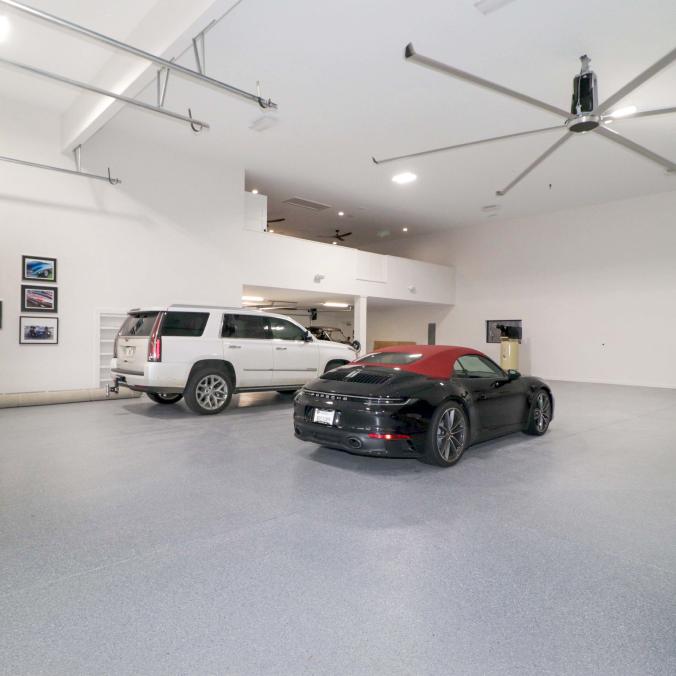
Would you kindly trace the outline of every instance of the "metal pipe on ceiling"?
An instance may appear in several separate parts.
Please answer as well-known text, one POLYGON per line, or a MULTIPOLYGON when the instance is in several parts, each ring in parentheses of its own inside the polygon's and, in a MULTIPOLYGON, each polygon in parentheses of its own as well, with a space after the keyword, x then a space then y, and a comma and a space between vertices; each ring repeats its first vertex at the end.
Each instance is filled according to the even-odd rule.
POLYGON ((191 117, 156 106, 119 94, 114 93, 107 90, 48 71, 0 57, 0 64, 6 65, 78 88, 97 94, 109 97, 154 113, 162 115, 185 122, 200 128, 209 129, 209 124, 191 117))
POLYGON ((271 100, 243 90, 168 60, 75 23, 35 8, 13 0, 0 0, 0 4, 57 26, 85 36, 92 39, 174 71, 179 74, 198 82, 254 102, 262 108, 276 109, 277 105, 271 100))
POLYGON ((8 162, 13 164, 46 170, 92 179, 104 181, 116 186, 122 182, 120 179, 111 177, 109 169, 107 176, 88 173, 76 170, 66 169, 66 168, 43 164, 6 156, 0 155, 0 161, 8 162))

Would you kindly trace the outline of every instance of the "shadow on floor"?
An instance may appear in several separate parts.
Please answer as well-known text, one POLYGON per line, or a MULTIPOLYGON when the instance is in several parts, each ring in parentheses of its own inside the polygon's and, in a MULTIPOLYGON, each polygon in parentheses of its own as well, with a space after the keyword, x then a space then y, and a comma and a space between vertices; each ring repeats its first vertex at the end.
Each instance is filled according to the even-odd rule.
POLYGON ((234 395, 229 407, 221 413, 213 416, 201 416, 190 411, 182 400, 173 405, 161 404, 156 404, 144 398, 123 406, 124 411, 149 418, 175 420, 182 419, 196 419, 204 417, 211 417, 218 418, 230 415, 252 414, 275 408, 282 410, 288 410, 290 415, 292 410, 292 399, 287 396, 274 393, 264 393, 258 394, 244 393, 240 395, 234 395))
POLYGON ((440 469, 420 462, 416 459, 401 459, 372 456, 364 456, 353 454, 343 450, 320 446, 310 450, 306 457, 310 460, 329 467, 364 474, 381 476, 392 475, 415 475, 440 469))

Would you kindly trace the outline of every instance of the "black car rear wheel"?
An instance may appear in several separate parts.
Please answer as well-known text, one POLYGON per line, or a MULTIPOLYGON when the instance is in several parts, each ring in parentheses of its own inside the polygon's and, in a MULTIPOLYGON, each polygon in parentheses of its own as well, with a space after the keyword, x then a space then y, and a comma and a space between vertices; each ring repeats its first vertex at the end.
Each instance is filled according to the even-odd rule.
POLYGON ((460 405, 455 402, 446 402, 437 408, 430 422, 425 445, 425 452, 421 459, 425 463, 443 466, 451 466, 459 460, 468 444, 469 438, 469 430, 465 414, 460 405))
POLYGON ((552 416, 552 402, 549 393, 544 389, 540 389, 534 395, 531 404, 526 431, 527 434, 539 436, 545 434, 549 426, 552 416))
POLYGON ((183 395, 179 393, 167 394, 152 392, 146 392, 147 396, 154 402, 160 404, 172 404, 176 403, 182 399, 183 395))

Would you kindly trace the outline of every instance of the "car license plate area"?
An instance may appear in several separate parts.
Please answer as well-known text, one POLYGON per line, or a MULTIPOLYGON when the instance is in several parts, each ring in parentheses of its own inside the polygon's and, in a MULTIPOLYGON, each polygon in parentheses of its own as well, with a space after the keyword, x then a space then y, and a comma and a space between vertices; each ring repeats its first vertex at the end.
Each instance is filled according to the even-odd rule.
POLYGON ((313 422, 324 425, 333 426, 334 424, 336 412, 335 410, 323 409, 315 408, 313 411, 312 418, 313 422))
POLYGON ((132 358, 133 358, 135 351, 135 347, 133 346, 127 346, 125 347, 124 348, 124 353, 125 357, 132 358))

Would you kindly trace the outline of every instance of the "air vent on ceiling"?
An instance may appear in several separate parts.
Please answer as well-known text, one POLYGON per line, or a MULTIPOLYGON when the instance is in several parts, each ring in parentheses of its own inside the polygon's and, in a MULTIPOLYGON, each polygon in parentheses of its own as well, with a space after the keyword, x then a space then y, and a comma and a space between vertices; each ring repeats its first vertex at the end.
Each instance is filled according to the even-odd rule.
POLYGON ((323 211, 327 209, 332 208, 328 205, 316 202, 299 197, 292 197, 292 198, 285 200, 284 203, 300 207, 314 211, 323 211))

